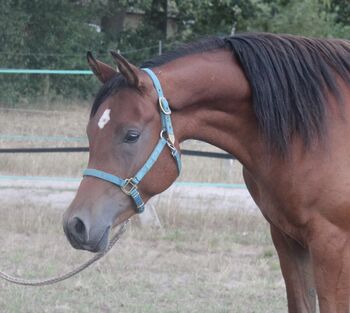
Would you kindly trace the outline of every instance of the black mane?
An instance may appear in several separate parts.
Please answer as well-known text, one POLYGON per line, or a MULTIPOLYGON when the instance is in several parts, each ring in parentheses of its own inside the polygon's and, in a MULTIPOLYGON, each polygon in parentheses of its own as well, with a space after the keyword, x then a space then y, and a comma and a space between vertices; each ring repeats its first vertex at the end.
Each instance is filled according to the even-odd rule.
MULTIPOLYGON (((350 81, 350 42, 344 40, 307 38, 288 35, 278 35, 263 33, 248 33, 224 38, 211 38, 181 47, 174 51, 155 58, 144 63, 141 67, 156 67, 181 57, 199 52, 225 48, 231 50, 242 67, 251 86, 253 106, 259 125, 269 145, 275 148, 281 153, 286 153, 292 135, 299 135, 308 146, 314 138, 321 138, 326 132, 325 118, 328 92, 332 93, 341 104, 341 95, 336 80, 339 75, 348 85, 350 81)), ((90 114, 94 115, 100 105, 107 97, 126 84, 119 74, 104 85, 96 98, 90 114)))

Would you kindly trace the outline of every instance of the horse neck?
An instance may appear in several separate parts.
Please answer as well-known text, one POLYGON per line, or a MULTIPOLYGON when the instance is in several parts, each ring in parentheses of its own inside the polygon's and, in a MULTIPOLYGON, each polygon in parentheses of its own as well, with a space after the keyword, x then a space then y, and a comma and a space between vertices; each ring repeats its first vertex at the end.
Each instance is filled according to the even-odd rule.
POLYGON ((242 164, 248 168, 253 164, 250 158, 258 153, 259 145, 259 136, 256 119, 251 106, 251 94, 248 82, 241 68, 233 57, 232 51, 224 49, 187 56, 173 61, 155 69, 162 83, 165 94, 172 108, 175 134, 180 143, 188 138, 204 141, 214 145, 234 155, 242 164))

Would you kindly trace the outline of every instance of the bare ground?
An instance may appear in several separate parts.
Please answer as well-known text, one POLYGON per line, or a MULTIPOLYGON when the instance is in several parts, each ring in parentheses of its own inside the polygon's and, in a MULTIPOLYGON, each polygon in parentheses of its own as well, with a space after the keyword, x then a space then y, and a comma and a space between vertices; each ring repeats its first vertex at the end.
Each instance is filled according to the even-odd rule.
MULTIPOLYGON (((185 207, 169 206, 170 200, 159 199, 157 208, 163 228, 159 229, 148 227, 140 228, 133 222, 122 240, 105 258, 78 276, 58 285, 40 288, 14 286, 3 281, 0 282, 0 312, 187 312, 285 312, 286 308, 283 284, 276 255, 270 241, 267 224, 255 209, 247 210, 240 208, 213 210, 214 202, 208 207, 197 210, 189 210, 185 207), (161 202, 169 204, 160 206, 161 202)), ((87 259, 90 253, 74 251, 69 245, 60 226, 62 212, 73 196, 77 182, 64 183, 61 187, 59 182, 41 182, 28 184, 18 181, 11 185, 1 180, 0 231, 1 252, 0 259, 1 268, 11 273, 25 277, 46 277, 69 269, 87 259)))
MULTIPOLYGON (((125 235, 106 257, 78 276, 60 284, 43 288, 19 287, 0 280, 0 313, 19 313, 118 312, 133 313, 162 312, 166 313, 185 312, 275 313, 286 312, 285 290, 276 254, 271 242, 267 223, 256 209, 246 190, 196 188, 187 186, 176 186, 154 201, 163 228, 141 227, 133 220, 125 235)), ((35 278, 50 276, 70 269, 88 258, 90 253, 76 251, 70 247, 62 231, 61 220, 63 210, 73 197, 78 182, 12 181, 0 180, 0 269, 22 277, 35 278)), ((1 110, 0 115, 0 135, 69 136, 84 136, 89 108, 81 106, 72 108, 64 107, 57 111, 43 112, 1 110)), ((0 155, 0 175, 32 175, 80 177, 81 170, 86 166, 87 154, 71 154, 25 155, 0 155)), ((242 183, 241 168, 237 162, 184 157, 184 172, 179 181, 242 183)), ((1 138, 0 143, 2 147, 83 145, 80 143, 42 142, 26 139, 13 142, 1 138)), ((215 148, 189 141, 183 147, 207 150, 215 148)))

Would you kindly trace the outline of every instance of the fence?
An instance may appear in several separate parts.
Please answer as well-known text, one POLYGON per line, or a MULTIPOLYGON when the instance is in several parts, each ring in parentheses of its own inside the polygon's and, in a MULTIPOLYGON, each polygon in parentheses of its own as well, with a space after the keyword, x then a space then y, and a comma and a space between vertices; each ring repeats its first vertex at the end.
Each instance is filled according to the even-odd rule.
MULTIPOLYGON (((8 91, 0 93, 0 103, 5 104, 10 107, 17 106, 19 102, 24 102, 28 99, 36 99, 40 98, 47 102, 64 97, 86 99, 95 93, 98 85, 93 78, 82 77, 81 75, 90 75, 92 71, 83 70, 87 65, 85 51, 81 51, 76 54, 52 53, 41 52, 36 53, 28 52, 10 52, 2 51, 0 54, 1 59, 0 66, 0 89, 8 91), (57 70, 51 68, 64 68, 69 65, 73 70, 57 70), (27 64, 31 64, 35 69, 28 69, 24 68, 27 64), (7 59, 5 55, 12 55, 7 59)), ((127 49, 120 52, 135 64, 139 64, 149 59, 166 51, 179 44, 178 42, 163 42, 160 40, 153 44, 136 49, 127 49)), ((108 63, 113 61, 108 51, 103 53, 99 51, 95 51, 95 56, 103 61, 108 63)))
MULTIPOLYGON (((0 68, 0 74, 27 74, 50 75, 91 75, 94 73, 89 70, 60 70, 38 69, 16 69, 0 68)), ((51 148, 14 148, 0 149, 0 153, 49 153, 56 152, 87 152, 89 147, 67 147, 61 148, 53 147, 51 148)), ((224 153, 208 152, 189 150, 181 150, 183 155, 207 157, 225 159, 235 159, 232 155, 224 153)), ((162 45, 160 41, 159 46, 159 52, 161 55, 161 49, 162 45)))
MULTIPOLYGON (((0 148, 0 154, 33 154, 66 153, 80 153, 88 152, 89 148, 86 146, 70 146, 66 147, 58 146, 48 146, 44 145, 40 147, 35 146, 31 147, 18 147, 18 145, 14 147, 8 146, 5 148, 0 148)), ((0 75, 41 75, 47 76, 48 75, 61 75, 59 76, 68 75, 92 75, 92 72, 88 70, 61 70, 39 69, 10 69, 0 68, 0 75)), ((5 140, 10 142, 14 141, 26 141, 27 137, 29 141, 33 142, 44 141, 43 139, 49 139, 47 141, 55 141, 62 138, 64 142, 73 142, 72 138, 78 142, 85 142, 87 138, 81 137, 75 137, 67 138, 62 136, 58 138, 60 136, 27 136, 10 134, 4 134, 0 134, 0 142, 5 140)), ((183 156, 203 157, 215 159, 230 160, 235 160, 234 156, 226 153, 207 151, 201 151, 189 149, 183 149, 181 152, 183 156)))
MULTIPOLYGON (((86 147, 58 147, 42 148, 0 148, 0 153, 50 153, 71 152, 88 152, 90 148, 86 147)), ((235 159, 235 157, 231 155, 226 153, 210 152, 204 151, 200 151, 184 149, 180 151, 182 155, 193 156, 206 157, 222 159, 235 159)))

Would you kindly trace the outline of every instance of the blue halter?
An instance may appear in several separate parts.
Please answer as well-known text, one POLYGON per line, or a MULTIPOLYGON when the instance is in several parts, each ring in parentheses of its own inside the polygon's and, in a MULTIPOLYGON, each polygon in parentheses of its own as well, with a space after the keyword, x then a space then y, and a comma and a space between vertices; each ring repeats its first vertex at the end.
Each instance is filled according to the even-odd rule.
POLYGON ((138 185, 143 178, 149 171, 155 163, 166 145, 168 146, 172 155, 176 162, 179 174, 181 170, 181 160, 180 155, 175 146, 175 138, 170 116, 171 112, 168 102, 164 96, 160 82, 154 72, 148 68, 141 69, 146 72, 152 80, 158 96, 158 101, 160 110, 162 129, 160 133, 160 138, 155 148, 141 169, 136 174, 134 177, 124 179, 100 170, 87 168, 83 172, 83 176, 92 176, 109 182, 121 188, 124 193, 132 198, 136 206, 136 213, 141 213, 144 211, 145 205, 138 190, 138 185))

